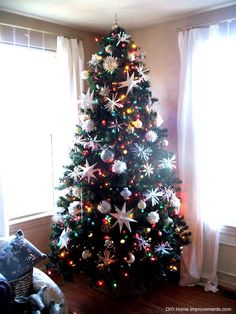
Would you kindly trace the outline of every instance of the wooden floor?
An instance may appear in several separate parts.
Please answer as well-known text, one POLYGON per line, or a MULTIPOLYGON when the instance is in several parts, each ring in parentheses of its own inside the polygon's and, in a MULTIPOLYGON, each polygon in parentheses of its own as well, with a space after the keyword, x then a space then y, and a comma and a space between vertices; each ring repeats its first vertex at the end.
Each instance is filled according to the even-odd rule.
POLYGON ((71 282, 64 281, 58 277, 54 279, 63 291, 67 300, 70 310, 70 314, 153 314, 172 313, 176 314, 185 313, 225 313, 236 314, 236 294, 227 292, 222 289, 215 294, 211 292, 205 292, 202 287, 179 287, 178 285, 167 283, 163 283, 162 286, 156 287, 140 296, 123 299, 112 298, 88 287, 85 279, 83 276, 79 276, 71 282))

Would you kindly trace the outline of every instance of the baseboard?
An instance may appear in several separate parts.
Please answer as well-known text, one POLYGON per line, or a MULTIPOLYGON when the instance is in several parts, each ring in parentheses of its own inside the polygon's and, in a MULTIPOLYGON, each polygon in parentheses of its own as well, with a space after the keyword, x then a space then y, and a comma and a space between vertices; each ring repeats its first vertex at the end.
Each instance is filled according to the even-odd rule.
POLYGON ((236 292, 236 274, 235 274, 221 270, 218 270, 217 273, 219 281, 219 285, 223 288, 227 289, 228 290, 236 292))

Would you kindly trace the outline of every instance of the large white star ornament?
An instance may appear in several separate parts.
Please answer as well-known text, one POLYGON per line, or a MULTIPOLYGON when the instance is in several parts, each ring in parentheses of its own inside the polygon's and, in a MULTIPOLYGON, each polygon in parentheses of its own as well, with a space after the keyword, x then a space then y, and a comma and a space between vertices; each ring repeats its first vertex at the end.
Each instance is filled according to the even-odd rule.
POLYGON ((126 94, 127 94, 131 91, 133 87, 140 87, 136 84, 140 82, 139 78, 138 80, 135 80, 134 77, 134 72, 130 77, 128 71, 127 72, 127 76, 126 81, 120 82, 118 83, 121 85, 117 88, 122 88, 127 87, 127 91, 126 94))
POLYGON ((112 229, 115 225, 119 224, 120 231, 121 233, 124 223, 130 232, 131 232, 130 222, 138 222, 130 217, 131 212, 132 214, 133 209, 126 211, 126 202, 125 202, 121 210, 116 206, 115 205, 115 209, 117 213, 111 213, 109 214, 118 220, 113 224, 112 229))
POLYGON ((67 248, 69 237, 69 232, 64 229, 61 234, 59 238, 60 249, 64 248, 65 247, 67 248))
POLYGON ((86 162, 85 166, 78 166, 82 171, 81 170, 78 174, 81 176, 80 179, 81 180, 86 177, 88 178, 88 183, 90 183, 90 179, 93 178, 97 179, 96 178, 94 174, 95 172, 99 170, 100 169, 94 169, 94 167, 95 167, 97 163, 94 164, 90 166, 87 159, 86 158, 86 162))
POLYGON ((86 109, 90 109, 93 110, 93 105, 97 103, 97 102, 98 101, 93 99, 94 93, 94 92, 93 90, 91 94, 90 92, 90 88, 88 89, 86 94, 82 94, 81 99, 79 102, 80 103, 82 108, 86 110, 86 109))

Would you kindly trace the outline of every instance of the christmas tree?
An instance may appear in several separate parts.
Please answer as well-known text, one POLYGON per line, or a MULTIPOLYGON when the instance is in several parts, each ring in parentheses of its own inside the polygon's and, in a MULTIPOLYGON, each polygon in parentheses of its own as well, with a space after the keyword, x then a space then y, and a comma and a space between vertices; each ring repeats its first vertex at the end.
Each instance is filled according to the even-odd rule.
POLYGON ((122 29, 115 22, 110 33, 98 40, 99 50, 89 61, 89 70, 83 72, 83 78, 87 80, 88 90, 81 98, 80 122, 76 129, 73 147, 70 153, 71 162, 65 169, 59 188, 63 192, 58 201, 58 211, 53 220, 50 246, 51 250, 50 256, 49 273, 54 269, 61 271, 65 276, 75 272, 82 272, 88 275, 92 286, 103 287, 114 294, 125 287, 143 287, 156 280, 168 279, 171 273, 179 271, 179 261, 183 246, 189 243, 190 232, 183 216, 179 213, 180 203, 178 196, 180 182, 176 175, 176 156, 167 150, 167 130, 162 127, 163 122, 158 109, 158 99, 153 97, 150 90, 149 71, 145 66, 145 56, 124 29, 122 29))

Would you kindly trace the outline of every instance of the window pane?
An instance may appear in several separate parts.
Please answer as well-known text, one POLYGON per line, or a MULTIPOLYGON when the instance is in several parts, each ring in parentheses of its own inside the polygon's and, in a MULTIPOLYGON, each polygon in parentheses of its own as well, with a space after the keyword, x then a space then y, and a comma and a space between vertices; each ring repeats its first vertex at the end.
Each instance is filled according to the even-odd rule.
POLYGON ((53 187, 52 150, 51 141, 57 114, 55 111, 56 105, 56 82, 57 82, 55 53, 51 52, 1 44, 0 45, 0 140, 1 145, 0 168, 0 173, 3 182, 4 202, 4 206, 9 214, 10 218, 23 216, 38 212, 52 210, 53 206, 53 195, 54 191, 53 187))
POLYGON ((233 198, 235 190, 236 165, 234 158, 236 151, 236 146, 235 137, 236 131, 235 116, 236 100, 235 96, 236 50, 236 38, 227 38, 224 40, 212 40, 202 45, 195 55, 195 61, 193 65, 193 89, 195 120, 198 148, 199 172, 201 195, 201 203, 205 220, 209 223, 236 223, 236 211, 233 202, 233 198))

